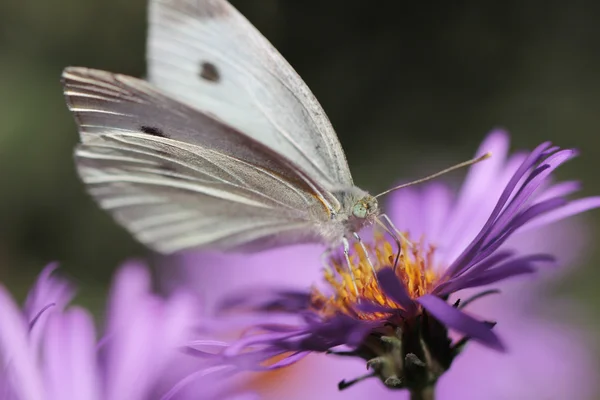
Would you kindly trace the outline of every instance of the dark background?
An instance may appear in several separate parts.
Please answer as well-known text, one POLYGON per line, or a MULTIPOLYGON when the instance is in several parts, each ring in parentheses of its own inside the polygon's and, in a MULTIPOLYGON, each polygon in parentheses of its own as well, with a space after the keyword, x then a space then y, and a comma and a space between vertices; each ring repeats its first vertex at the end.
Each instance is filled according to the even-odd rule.
MULTIPOLYGON (((600 2, 591 1, 506 1, 502 2, 468 1, 437 2, 318 0, 232 1, 280 50, 315 92, 336 127, 358 185, 375 193, 400 179, 408 179, 470 157, 485 134, 498 124, 512 131, 514 148, 532 147, 545 140, 582 149, 582 156, 559 171, 560 178, 582 178, 586 194, 600 194, 597 172, 600 165, 598 130, 600 95, 600 2)), ((59 78, 64 66, 81 65, 139 76, 144 74, 146 0, 3 0, 0 7, 0 279, 23 289, 46 262, 58 259, 68 273, 83 286, 84 301, 100 296, 113 270, 125 258, 145 255, 145 250, 92 203, 77 180, 72 161, 72 149, 77 140, 76 128, 64 104, 59 78)), ((579 300, 589 311, 600 305, 598 252, 554 287, 555 294, 579 300)), ((590 212, 583 219, 599 232, 600 212, 590 212)))

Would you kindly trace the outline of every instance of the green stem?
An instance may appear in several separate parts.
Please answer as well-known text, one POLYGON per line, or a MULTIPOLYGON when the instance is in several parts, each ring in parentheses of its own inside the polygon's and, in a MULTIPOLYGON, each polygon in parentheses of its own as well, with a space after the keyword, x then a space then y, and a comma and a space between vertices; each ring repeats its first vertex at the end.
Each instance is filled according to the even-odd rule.
POLYGON ((410 391, 410 400, 435 400, 434 387, 435 386, 430 386, 421 390, 410 391))

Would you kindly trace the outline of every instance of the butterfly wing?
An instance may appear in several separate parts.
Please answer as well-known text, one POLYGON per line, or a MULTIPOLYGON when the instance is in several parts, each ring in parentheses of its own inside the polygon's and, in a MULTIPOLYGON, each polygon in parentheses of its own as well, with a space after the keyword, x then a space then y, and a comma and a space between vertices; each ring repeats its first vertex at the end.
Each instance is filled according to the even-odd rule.
POLYGON ((329 219, 329 211, 336 208, 335 198, 320 187, 292 163, 260 143, 219 121, 166 96, 146 82, 131 77, 83 68, 67 68, 63 75, 64 90, 70 110, 75 114, 82 142, 75 151, 78 170, 93 197, 142 242, 163 253, 170 253, 185 249, 203 247, 215 249, 255 250, 285 244, 320 240, 319 227, 329 219))
POLYGON ((273 46, 232 6, 226 0, 151 0, 148 48, 148 79, 174 97, 191 105, 198 109, 215 115, 246 134, 284 155, 329 190, 353 186, 352 180, 345 156, 337 137, 324 111, 305 83, 273 46))

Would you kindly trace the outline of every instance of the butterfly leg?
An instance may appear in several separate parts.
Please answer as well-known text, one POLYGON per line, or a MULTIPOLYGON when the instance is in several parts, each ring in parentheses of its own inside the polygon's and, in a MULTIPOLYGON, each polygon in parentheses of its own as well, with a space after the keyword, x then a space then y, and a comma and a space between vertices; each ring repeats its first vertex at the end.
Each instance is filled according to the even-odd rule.
POLYGON ((348 240, 345 236, 342 240, 343 244, 343 250, 346 262, 351 276, 353 287, 357 297, 359 297, 359 293, 358 288, 356 283, 356 279, 353 271, 351 262, 350 257, 350 245, 348 240))
POLYGON ((397 267, 402 248, 401 245, 400 238, 408 242, 410 246, 410 243, 405 237, 395 226, 390 219, 386 214, 380 214, 376 221, 392 238, 395 242, 398 250, 394 261, 393 270, 395 271, 397 267))
POLYGON ((327 270, 333 270, 329 261, 333 252, 332 248, 327 248, 321 255, 320 257, 322 266, 327 270))
POLYGON ((388 227, 394 232, 396 236, 395 235, 396 240, 398 237, 405 241, 409 246, 409 247, 413 247, 412 242, 401 232, 397 229, 387 214, 380 214, 378 219, 380 218, 384 220, 388 227))
POLYGON ((353 235, 355 239, 356 239, 364 254, 367 262, 372 271, 376 281, 377 281, 377 272, 373 263, 369 255, 369 253, 365 245, 360 236, 357 232, 353 232, 353 235))

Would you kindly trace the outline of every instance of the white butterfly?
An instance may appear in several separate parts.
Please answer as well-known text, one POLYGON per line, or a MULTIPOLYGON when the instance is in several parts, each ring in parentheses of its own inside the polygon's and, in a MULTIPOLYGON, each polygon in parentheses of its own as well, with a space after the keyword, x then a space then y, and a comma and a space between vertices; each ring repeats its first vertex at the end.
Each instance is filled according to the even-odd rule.
POLYGON ((280 54, 236 9, 224 0, 151 0, 148 48, 148 82, 131 77, 91 69, 70 67, 63 74, 64 90, 70 110, 74 113, 82 139, 74 152, 79 173, 94 198, 143 243, 163 253, 171 253, 190 248, 206 248, 224 250, 255 250, 303 242, 320 242, 332 247, 344 242, 362 228, 378 220, 380 212, 376 198, 354 185, 343 150, 325 113, 307 86, 280 54))

